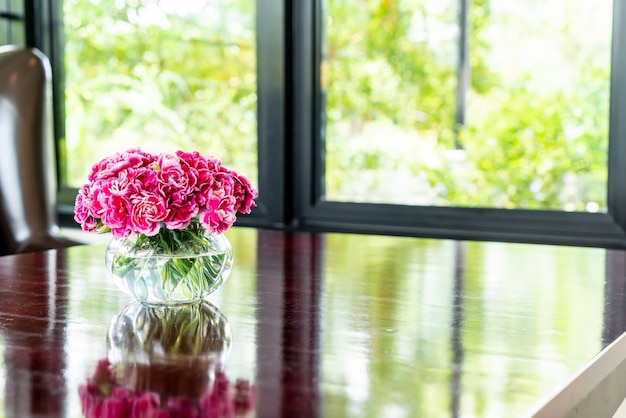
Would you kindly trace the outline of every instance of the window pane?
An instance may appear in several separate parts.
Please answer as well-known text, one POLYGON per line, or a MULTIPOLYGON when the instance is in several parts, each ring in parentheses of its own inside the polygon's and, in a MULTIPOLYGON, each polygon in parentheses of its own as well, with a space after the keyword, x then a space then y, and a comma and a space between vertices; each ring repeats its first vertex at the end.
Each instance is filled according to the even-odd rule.
POLYGON ((64 143, 64 180, 71 186, 81 186, 92 164, 104 156, 136 145, 153 152, 183 150, 215 155, 231 168, 244 173, 256 184, 257 163, 256 144, 256 103, 255 2, 251 0, 94 0, 90 1, 66 0, 64 4, 65 41, 65 85, 66 139, 64 143))
POLYGON ((322 84, 326 101, 325 178, 326 200, 420 205, 603 211, 606 207, 609 85, 612 1, 562 0, 512 2, 501 0, 474 0, 467 3, 467 47, 463 50, 460 0, 345 1, 326 0, 322 84), (463 68, 459 58, 462 51, 467 53, 469 74, 467 86, 459 85, 463 68))
POLYGON ((0 19, 0 45, 10 45, 25 46, 24 6, 22 0, 7 0, 0 5, 0 12, 4 14, 0 19))

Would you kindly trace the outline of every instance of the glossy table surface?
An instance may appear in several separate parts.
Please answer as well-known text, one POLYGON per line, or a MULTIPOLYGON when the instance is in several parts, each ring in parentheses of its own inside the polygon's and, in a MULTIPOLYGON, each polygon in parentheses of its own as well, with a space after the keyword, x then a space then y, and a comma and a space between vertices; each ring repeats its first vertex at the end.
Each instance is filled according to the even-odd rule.
POLYGON ((103 261, 105 245, 86 245, 37 253, 0 257, 0 417, 81 417, 87 382, 106 358, 120 374, 119 386, 145 385, 143 389, 192 397, 221 378, 228 383, 229 393, 242 397, 229 412, 255 417, 521 417, 569 379, 626 328, 626 257, 623 251, 589 248, 341 234, 288 233, 235 227, 225 233, 234 247, 235 263, 229 280, 209 298, 204 310, 159 313, 135 304, 108 279, 103 261), (208 326, 200 338, 188 330, 199 322, 208 326), (192 335, 181 347, 175 337, 192 335), (183 350, 187 357, 175 357, 183 350))

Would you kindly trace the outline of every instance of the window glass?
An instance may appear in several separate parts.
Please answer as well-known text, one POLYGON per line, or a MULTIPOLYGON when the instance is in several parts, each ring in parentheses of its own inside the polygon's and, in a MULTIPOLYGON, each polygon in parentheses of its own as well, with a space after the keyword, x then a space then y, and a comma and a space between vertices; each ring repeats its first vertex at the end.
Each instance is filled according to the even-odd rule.
POLYGON ((612 1, 562 0, 512 2, 501 0, 476 0, 468 2, 466 14, 458 0, 406 0, 390 1, 368 0, 325 0, 322 69, 325 130, 325 200, 422 205, 598 211, 606 211, 606 194, 612 1), (464 31, 459 16, 466 17, 467 25, 464 31), (466 67, 459 57, 467 56, 466 67))
POLYGON ((2 17, 0 17, 0 45, 9 45, 7 44, 22 46, 25 44, 24 11, 24 5, 22 1, 14 0, 7 0, 0 5, 0 13, 2 13, 2 17))
POLYGON ((64 182, 71 186, 81 186, 92 164, 104 156, 136 145, 153 152, 184 150, 216 155, 230 168, 245 173, 255 185, 257 178, 256 128, 256 102, 255 2, 251 0, 64 0, 65 68, 65 120, 66 138, 61 144, 64 182))

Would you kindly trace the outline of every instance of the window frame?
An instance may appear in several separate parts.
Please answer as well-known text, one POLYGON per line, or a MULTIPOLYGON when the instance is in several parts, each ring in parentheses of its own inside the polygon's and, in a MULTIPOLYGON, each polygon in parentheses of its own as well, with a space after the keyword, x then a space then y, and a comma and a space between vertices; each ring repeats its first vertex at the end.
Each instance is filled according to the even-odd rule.
MULTIPOLYGON (((614 0, 613 8, 609 126, 607 213, 566 212, 554 210, 538 210, 418 206, 324 201, 323 185, 324 140, 323 99, 320 87, 322 24, 322 0, 256 0, 258 132, 259 197, 251 215, 240 217, 236 225, 276 229, 326 231, 401 235, 468 240, 504 241, 617 248, 626 248, 626 187, 622 187, 620 179, 626 178, 626 120, 620 120, 620 115, 626 114, 626 79, 617 75, 626 73, 626 0, 614 0)), ((58 161, 63 161, 63 93, 62 24, 58 24, 62 5, 50 0, 25 0, 28 46, 38 47, 51 58, 54 77, 54 114, 58 161)), ((72 219, 75 190, 64 188, 59 181, 59 214, 62 225, 76 225, 72 219)))

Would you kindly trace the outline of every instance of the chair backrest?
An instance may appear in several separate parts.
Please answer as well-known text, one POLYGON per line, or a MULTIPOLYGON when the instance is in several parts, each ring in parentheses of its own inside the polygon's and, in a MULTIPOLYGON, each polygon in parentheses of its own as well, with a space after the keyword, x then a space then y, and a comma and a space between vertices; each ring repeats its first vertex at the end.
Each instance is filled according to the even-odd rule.
POLYGON ((36 49, 7 46, 2 46, 0 50, 0 250, 3 254, 35 251, 44 249, 65 247, 76 243, 59 236, 56 210, 56 163, 51 121, 52 96, 51 91, 51 71, 49 61, 45 55, 36 49))

